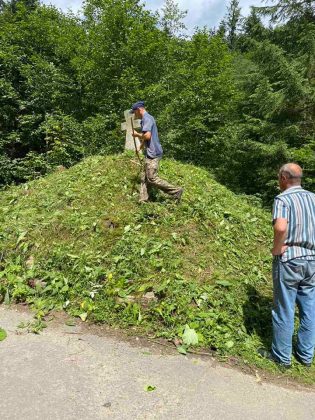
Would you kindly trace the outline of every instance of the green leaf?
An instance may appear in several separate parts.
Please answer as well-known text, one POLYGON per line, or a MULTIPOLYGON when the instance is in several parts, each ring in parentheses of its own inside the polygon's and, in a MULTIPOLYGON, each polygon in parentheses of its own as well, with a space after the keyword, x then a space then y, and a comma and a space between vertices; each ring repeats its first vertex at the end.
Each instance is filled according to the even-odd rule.
POLYGON ((151 392, 155 390, 156 388, 156 387, 152 385, 148 385, 144 388, 146 392, 151 392))
POLYGON ((217 279, 216 284, 220 285, 224 287, 230 287, 232 285, 229 281, 223 280, 218 280, 217 279))
POLYGON ((72 259, 78 259, 81 258, 77 255, 71 254, 67 254, 68 257, 72 259))
POLYGON ((186 344, 188 346, 193 345, 197 345, 198 343, 198 336, 195 330, 190 328, 188 325, 187 326, 186 324, 184 333, 182 337, 184 344, 186 344))
POLYGON ((27 231, 23 231, 25 232, 22 232, 19 236, 17 240, 17 244, 18 244, 22 241, 23 241, 27 233, 27 231))
POLYGON ((227 342, 226 341, 225 345, 228 349, 232 348, 234 346, 234 342, 231 340, 227 342))
POLYGON ((81 313, 79 316, 83 322, 85 322, 87 318, 88 314, 89 313, 84 312, 86 313, 81 313))
POLYGON ((7 336, 7 334, 5 330, 1 328, 0 329, 0 341, 3 341, 7 336))
POLYGON ((70 320, 68 320, 64 323, 68 326, 75 326, 76 324, 74 320, 68 319, 70 320))
POLYGON ((187 354, 187 350, 185 346, 177 346, 177 351, 181 354, 185 355, 187 354))

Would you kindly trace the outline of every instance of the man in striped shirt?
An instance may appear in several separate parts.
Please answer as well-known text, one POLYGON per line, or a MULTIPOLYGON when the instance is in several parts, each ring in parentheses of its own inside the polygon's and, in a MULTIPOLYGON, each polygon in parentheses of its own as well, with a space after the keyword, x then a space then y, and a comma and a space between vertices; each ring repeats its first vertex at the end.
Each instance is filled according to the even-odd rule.
POLYGON ((272 312, 273 334, 272 349, 271 353, 260 350, 260 354, 286 367, 290 367, 292 351, 292 338, 294 330, 294 324, 295 302, 298 306, 300 318, 295 356, 298 361, 305 366, 310 367, 313 359, 315 342, 315 194, 305 190, 301 187, 302 169, 298 164, 289 163, 281 167, 279 174, 279 185, 282 192, 275 199, 273 209, 273 216, 274 238, 272 253, 273 257, 273 272, 274 304, 272 312))

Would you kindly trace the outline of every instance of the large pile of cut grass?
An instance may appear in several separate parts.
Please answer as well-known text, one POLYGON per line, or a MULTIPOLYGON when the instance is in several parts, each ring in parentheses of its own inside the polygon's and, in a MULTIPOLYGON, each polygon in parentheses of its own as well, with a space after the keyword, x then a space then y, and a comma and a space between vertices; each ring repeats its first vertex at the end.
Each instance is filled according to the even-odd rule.
POLYGON ((216 182, 206 170, 169 160, 163 160, 161 174, 173 183, 182 185, 185 189, 182 203, 177 205, 167 197, 157 193, 154 202, 144 205, 137 204, 138 165, 129 155, 106 157, 92 157, 69 169, 2 192, 0 201, 1 245, 0 297, 6 301, 28 301, 41 317, 54 308, 64 308, 72 314, 88 320, 124 326, 133 326, 142 331, 169 338, 182 337, 186 324, 197 333, 199 344, 213 349, 221 355, 242 355, 243 359, 261 366, 270 366, 256 355, 257 346, 270 346, 271 321, 270 316, 271 301, 270 256, 271 238, 270 215, 246 197, 237 196, 216 182))

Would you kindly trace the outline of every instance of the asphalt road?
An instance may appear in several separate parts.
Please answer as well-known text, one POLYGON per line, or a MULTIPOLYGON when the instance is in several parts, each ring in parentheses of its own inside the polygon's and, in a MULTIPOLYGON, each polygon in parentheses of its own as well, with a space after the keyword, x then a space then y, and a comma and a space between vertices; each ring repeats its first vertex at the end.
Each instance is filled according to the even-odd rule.
POLYGON ((280 387, 274 384, 261 382, 257 377, 244 374, 234 369, 225 368, 210 358, 201 359, 172 354, 165 354, 163 348, 136 346, 105 331, 101 336, 81 326, 69 327, 61 320, 48 327, 39 335, 18 331, 17 325, 22 321, 27 321, 30 317, 29 313, 0 307, 0 326, 7 331, 8 337, 0 343, 1 376, 0 381, 0 419, 4 420, 111 419, 227 419, 302 420, 315 419, 315 394, 309 390, 280 387), (148 385, 156 388, 152 392, 145 391, 148 385))

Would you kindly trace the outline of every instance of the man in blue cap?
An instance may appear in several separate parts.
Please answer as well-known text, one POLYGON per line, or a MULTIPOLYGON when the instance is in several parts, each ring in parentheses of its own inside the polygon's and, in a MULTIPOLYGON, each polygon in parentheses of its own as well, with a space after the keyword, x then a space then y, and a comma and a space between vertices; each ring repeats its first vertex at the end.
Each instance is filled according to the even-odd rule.
POLYGON ((144 150, 145 160, 145 168, 141 176, 141 185, 139 202, 147 202, 149 199, 149 191, 150 187, 155 187, 170 195, 179 203, 183 192, 183 188, 171 185, 166 181, 158 177, 159 162, 163 154, 163 150, 159 139, 157 127, 155 120, 145 109, 145 105, 143 101, 138 101, 132 105, 132 109, 131 112, 135 114, 135 119, 141 119, 141 133, 138 133, 135 129, 133 132, 133 136, 139 138, 140 142, 140 146, 139 150, 144 150))

